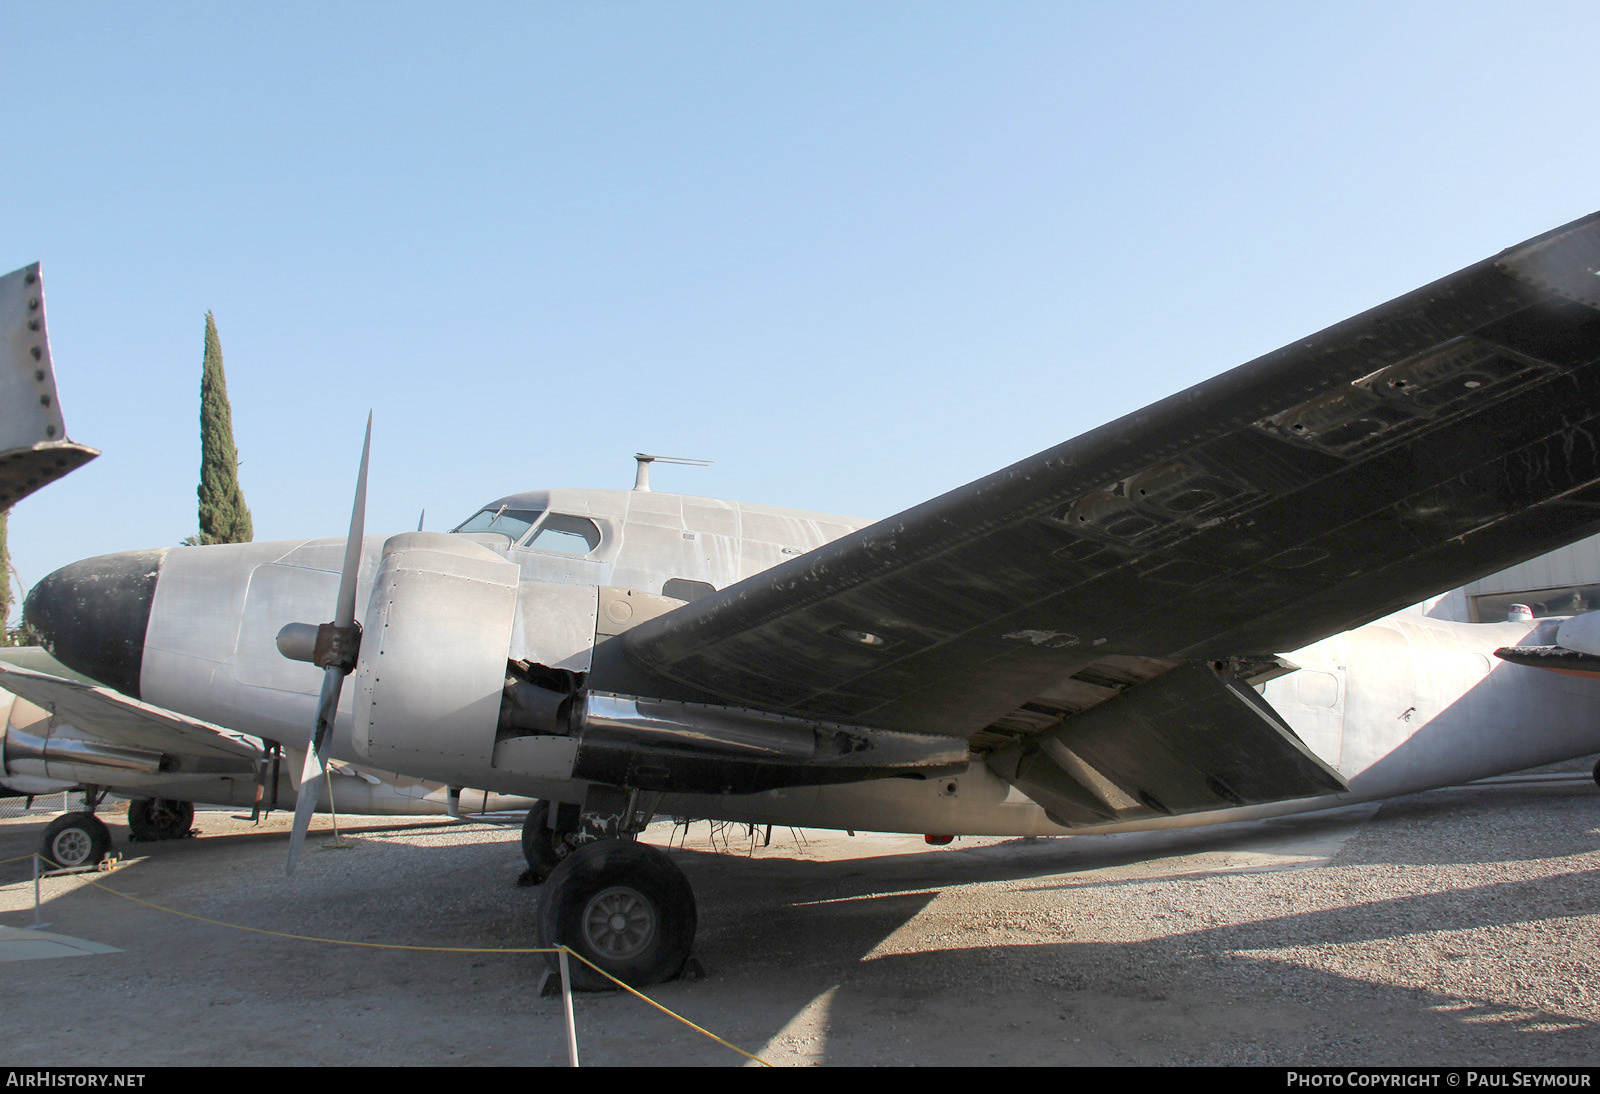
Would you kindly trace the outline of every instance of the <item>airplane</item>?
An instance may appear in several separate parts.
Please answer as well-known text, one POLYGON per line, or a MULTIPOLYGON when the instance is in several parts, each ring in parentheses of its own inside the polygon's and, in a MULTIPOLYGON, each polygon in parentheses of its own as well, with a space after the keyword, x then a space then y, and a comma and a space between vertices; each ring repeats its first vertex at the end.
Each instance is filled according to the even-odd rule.
MULTIPOLYGON (((30 797, 82 791, 90 808, 63 814, 48 824, 39 841, 39 855, 48 865, 68 869, 94 867, 107 858, 114 844, 111 830, 94 812, 108 794, 128 798, 127 826, 132 840, 149 843, 191 836, 196 804, 250 808, 254 816, 297 805, 302 757, 269 742, 133 701, 73 672, 37 647, 0 648, 0 689, 14 683, 24 692, 33 678, 50 687, 45 706, 32 703, 11 691, 0 690, 0 796, 30 797)), ((474 818, 524 812, 535 805, 533 800, 444 785, 341 762, 329 770, 338 780, 318 788, 317 812, 389 816, 474 818)))
MULTIPOLYGON (((1433 594, 1600 530, 1600 217, 1592 214, 967 485, 877 522, 650 490, 646 455, 633 490, 536 490, 491 501, 451 532, 364 536, 365 447, 349 533, 341 538, 131 551, 70 563, 31 591, 23 615, 60 661, 130 699, 306 751, 303 786, 329 758, 539 799, 522 831, 530 871, 543 876, 536 915, 540 944, 566 944, 609 973, 636 985, 677 976, 691 953, 697 912, 689 881, 663 852, 632 839, 654 815, 926 834, 1053 835, 1199 824, 1323 808, 1444 785, 1597 751, 1594 684, 1490 662, 1492 651, 1527 638, 1529 623, 1461 624, 1396 612, 1433 594)), ((14 690, 43 705, 56 686, 30 679, 14 690)), ((306 828, 297 815, 289 863, 306 828)), ((607 986, 585 968, 579 986, 607 986)))

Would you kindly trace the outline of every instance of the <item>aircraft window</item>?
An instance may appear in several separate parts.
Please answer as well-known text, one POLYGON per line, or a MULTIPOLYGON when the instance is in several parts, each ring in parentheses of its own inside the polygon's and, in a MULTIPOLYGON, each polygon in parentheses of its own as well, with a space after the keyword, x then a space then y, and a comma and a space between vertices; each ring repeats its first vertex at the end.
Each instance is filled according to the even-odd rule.
POLYGON ((599 529, 594 522, 586 518, 553 513, 548 515, 536 534, 525 546, 537 549, 573 555, 586 555, 599 546, 601 535, 599 529))
POLYGON ((502 506, 496 508, 485 508, 452 531, 457 533, 492 532, 506 535, 514 542, 519 541, 537 521, 542 514, 540 510, 518 510, 502 506))
POLYGON ((1309 670, 1301 670, 1296 677, 1297 697, 1300 703, 1308 707, 1331 708, 1337 706, 1339 689, 1337 677, 1332 674, 1309 670))
POLYGON ((1565 587, 1473 596, 1471 600, 1476 622, 1501 622, 1507 619, 1510 607, 1514 603, 1528 605, 1534 618, 1544 618, 1574 615, 1600 609, 1600 585, 1579 585, 1565 587))
POLYGON ((688 602, 716 591, 713 585, 706 582, 679 578, 667 579, 663 586, 662 592, 664 596, 688 602))

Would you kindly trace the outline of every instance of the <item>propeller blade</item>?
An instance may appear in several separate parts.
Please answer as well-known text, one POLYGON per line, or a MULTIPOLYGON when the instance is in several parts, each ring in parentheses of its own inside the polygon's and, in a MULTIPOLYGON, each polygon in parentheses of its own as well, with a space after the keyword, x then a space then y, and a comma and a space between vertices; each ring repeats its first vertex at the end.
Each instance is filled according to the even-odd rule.
POLYGON ((319 798, 326 773, 325 746, 331 735, 345 673, 338 665, 326 667, 320 696, 315 729, 302 769, 286 865, 286 875, 292 876, 301 846, 308 831, 310 820, 319 798))
MULTIPOLYGON (((362 550, 372 419, 370 410, 368 419, 333 623, 321 629, 333 632, 336 640, 330 657, 339 657, 339 661, 319 660, 325 672, 320 695, 315 725, 302 770, 285 874, 292 874, 326 775, 327 754, 344 678, 354 666, 359 647, 360 633, 355 621, 355 601, 362 550)), ((318 649, 320 654, 323 643, 319 634, 318 649)))
POLYGON ((372 421, 372 413, 369 411, 357 484, 345 554, 334 623, 341 628, 348 627, 353 623, 357 579, 362 548, 372 421))

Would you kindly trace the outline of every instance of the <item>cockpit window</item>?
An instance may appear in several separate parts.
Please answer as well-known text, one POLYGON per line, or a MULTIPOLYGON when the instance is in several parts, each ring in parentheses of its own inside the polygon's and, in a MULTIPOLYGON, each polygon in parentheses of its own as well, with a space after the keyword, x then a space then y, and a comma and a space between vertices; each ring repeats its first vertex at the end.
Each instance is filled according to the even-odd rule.
POLYGON ((507 535, 513 543, 521 539, 542 515, 542 511, 512 509, 506 506, 484 508, 452 531, 459 533, 490 532, 507 535))
POLYGON ((530 541, 525 546, 536 549, 572 555, 587 555, 600 545, 601 534, 597 525, 587 518, 551 513, 530 541))

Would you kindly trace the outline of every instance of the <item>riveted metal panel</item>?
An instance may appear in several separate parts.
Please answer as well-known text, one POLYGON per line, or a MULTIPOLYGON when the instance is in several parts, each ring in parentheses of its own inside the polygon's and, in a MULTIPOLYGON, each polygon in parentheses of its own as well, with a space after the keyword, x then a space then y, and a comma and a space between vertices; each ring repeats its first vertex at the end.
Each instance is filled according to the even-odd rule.
POLYGON ((440 780, 474 781, 490 766, 517 600, 518 568, 482 546, 440 533, 407 533, 387 542, 367 613, 358 668, 352 742, 357 752, 382 767, 403 771, 421 770, 440 780))

